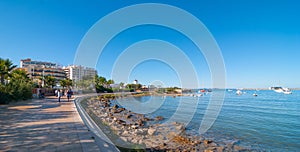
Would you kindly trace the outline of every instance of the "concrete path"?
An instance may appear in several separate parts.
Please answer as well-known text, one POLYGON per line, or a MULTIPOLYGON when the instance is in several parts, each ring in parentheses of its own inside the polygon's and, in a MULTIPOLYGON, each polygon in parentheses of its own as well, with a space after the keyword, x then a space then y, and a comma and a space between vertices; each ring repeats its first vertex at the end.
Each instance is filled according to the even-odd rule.
POLYGON ((102 151, 102 146, 107 147, 106 143, 99 141, 95 137, 94 133, 90 132, 88 128, 84 124, 77 111, 73 101, 67 102, 65 98, 59 104, 56 98, 50 99, 25 101, 14 103, 7 105, 0 105, 0 151, 56 151, 70 151, 75 152, 98 151, 102 151))

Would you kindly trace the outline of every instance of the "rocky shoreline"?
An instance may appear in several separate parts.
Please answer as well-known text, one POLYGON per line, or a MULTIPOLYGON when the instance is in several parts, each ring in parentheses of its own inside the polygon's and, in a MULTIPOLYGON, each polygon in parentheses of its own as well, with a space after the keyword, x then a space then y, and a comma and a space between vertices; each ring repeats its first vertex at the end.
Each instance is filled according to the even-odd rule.
POLYGON ((223 143, 218 143, 210 139, 206 139, 202 136, 189 135, 185 130, 186 129, 184 124, 177 122, 173 122, 169 124, 160 123, 164 118, 160 116, 153 118, 146 117, 142 114, 138 114, 130 111, 124 108, 120 107, 116 104, 112 104, 111 100, 103 97, 104 96, 99 96, 94 98, 88 99, 85 104, 86 111, 91 115, 95 116, 98 121, 101 121, 101 124, 107 125, 111 131, 104 132, 110 137, 116 137, 111 139, 117 146, 129 149, 143 149, 146 151, 195 151, 212 152, 235 151, 252 151, 252 150, 239 146, 237 142, 223 143))

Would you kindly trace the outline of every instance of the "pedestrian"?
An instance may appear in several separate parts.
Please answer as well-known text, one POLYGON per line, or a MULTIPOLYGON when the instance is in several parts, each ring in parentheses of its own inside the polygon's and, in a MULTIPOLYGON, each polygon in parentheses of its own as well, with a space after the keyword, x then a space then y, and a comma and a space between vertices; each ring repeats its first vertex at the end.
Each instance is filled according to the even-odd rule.
POLYGON ((71 98, 71 92, 70 88, 67 92, 67 95, 68 101, 69 103, 69 99, 71 98))
POLYGON ((60 102, 61 96, 62 96, 60 91, 59 89, 57 93, 58 101, 59 102, 60 102))
POLYGON ((55 96, 58 97, 58 91, 59 90, 55 89, 55 96))

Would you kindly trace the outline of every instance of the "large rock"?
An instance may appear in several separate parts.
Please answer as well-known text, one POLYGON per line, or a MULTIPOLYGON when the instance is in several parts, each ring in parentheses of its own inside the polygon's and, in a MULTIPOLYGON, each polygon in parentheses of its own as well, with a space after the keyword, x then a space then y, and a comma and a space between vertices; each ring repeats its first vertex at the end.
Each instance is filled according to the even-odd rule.
POLYGON ((120 137, 120 139, 126 142, 128 141, 127 137, 120 137))
POLYGON ((116 103, 113 107, 114 110, 115 108, 115 110, 119 108, 119 107, 116 103))
POLYGON ((205 146, 209 146, 209 144, 210 144, 214 141, 210 140, 204 140, 203 142, 205 146))
POLYGON ((137 125, 141 126, 139 127, 144 126, 144 122, 143 121, 139 119, 137 122, 137 125))
POLYGON ((125 130, 124 132, 123 130, 122 136, 129 136, 129 132, 125 130))
POLYGON ((185 130, 185 126, 182 124, 178 124, 180 125, 176 126, 176 130, 178 131, 182 131, 185 130))
POLYGON ((139 127, 136 125, 132 125, 131 128, 133 129, 137 129, 139 127))
POLYGON ((112 124, 114 125, 111 125, 111 128, 114 130, 119 130, 119 128, 116 124, 112 124))
POLYGON ((145 130, 141 129, 137 129, 136 132, 137 135, 146 135, 147 133, 145 130))
POLYGON ((148 131, 148 135, 152 136, 153 135, 156 133, 156 129, 153 128, 149 128, 148 131))
POLYGON ((165 119, 161 116, 158 116, 154 119, 157 121, 161 121, 165 119))
POLYGON ((233 147, 234 151, 241 151, 245 150, 245 148, 237 145, 234 145, 234 149, 233 147))
POLYGON ((217 152, 223 152, 225 148, 222 146, 218 147, 217 148, 217 152))
POLYGON ((130 119, 132 116, 132 114, 129 114, 125 115, 125 117, 126 119, 130 119))

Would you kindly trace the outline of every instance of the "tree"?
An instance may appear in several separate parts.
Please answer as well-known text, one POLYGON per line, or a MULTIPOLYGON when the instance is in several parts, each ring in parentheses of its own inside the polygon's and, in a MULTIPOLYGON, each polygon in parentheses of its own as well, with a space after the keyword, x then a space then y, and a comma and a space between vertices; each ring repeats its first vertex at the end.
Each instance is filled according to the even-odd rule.
POLYGON ((4 86, 5 82, 4 84, 6 77, 7 79, 10 75, 10 73, 15 67, 16 69, 16 65, 13 65, 12 61, 8 59, 4 60, 5 59, 0 58, 0 79, 1 85, 2 83, 4 86))
POLYGON ((44 77, 44 81, 46 85, 47 86, 53 88, 56 84, 55 83, 56 79, 52 76, 49 75, 44 77))
POLYGON ((99 84, 103 86, 106 86, 107 85, 107 81, 105 77, 100 76, 99 79, 99 84))
POLYGON ((133 84, 128 84, 127 83, 126 88, 131 89, 133 88, 133 84))
POLYGON ((12 95, 12 99, 17 100, 22 99, 24 100, 32 98, 32 92, 33 84, 31 80, 28 77, 27 73, 23 70, 13 70, 11 73, 10 81, 8 85, 6 86, 9 88, 10 92, 12 95))
POLYGON ((63 89, 67 86, 66 82, 67 83, 65 79, 59 81, 61 87, 62 85, 63 89))
POLYGON ((24 70, 14 69, 16 66, 8 59, 4 60, 0 58, 0 77, 1 81, 0 86, 0 104, 5 103, 5 104, 11 102, 9 101, 15 100, 17 101, 21 99, 24 100, 32 98, 32 91, 33 85, 32 81, 28 78, 27 74, 24 70), (5 83, 5 80, 9 80, 8 83, 5 83))
POLYGON ((73 81, 71 79, 67 78, 65 79, 66 83, 66 85, 69 89, 72 85, 73 87, 73 81))
POLYGON ((99 85, 100 80, 99 82, 99 76, 97 74, 94 76, 94 80, 95 86, 99 85))
POLYGON ((119 83, 120 87, 124 88, 122 87, 124 87, 124 83, 122 82, 119 83))
POLYGON ((107 82, 107 87, 110 87, 111 84, 114 84, 114 81, 111 79, 110 78, 107 82))
POLYGON ((136 84, 135 87, 135 89, 141 89, 142 87, 142 85, 140 84, 136 84))
POLYGON ((25 72, 27 71, 21 70, 13 70, 11 73, 11 78, 10 78, 12 81, 17 80, 23 82, 29 82, 30 80, 27 73, 25 72))

